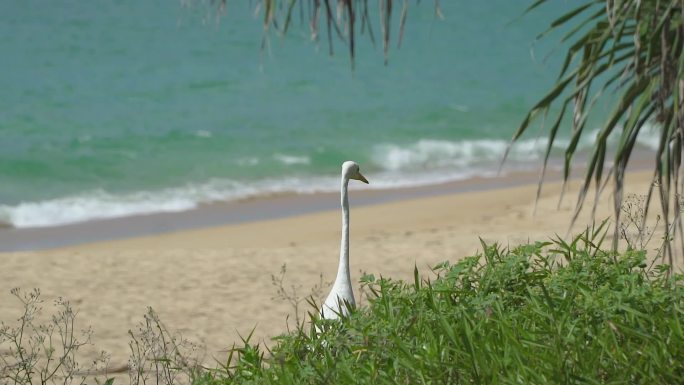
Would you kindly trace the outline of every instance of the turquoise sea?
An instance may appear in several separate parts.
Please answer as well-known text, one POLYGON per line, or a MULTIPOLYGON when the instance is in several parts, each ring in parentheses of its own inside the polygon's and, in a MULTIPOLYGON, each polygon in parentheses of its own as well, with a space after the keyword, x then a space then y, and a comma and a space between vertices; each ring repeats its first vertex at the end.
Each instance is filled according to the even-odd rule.
MULTIPOLYGON (((386 188, 435 183, 479 176, 495 176, 501 156, 513 132, 528 109, 554 81, 561 57, 552 53, 557 39, 534 44, 534 38, 554 18, 573 5, 563 0, 517 19, 529 2, 505 0, 472 1, 456 0, 441 1, 445 20, 436 19, 431 2, 411 6, 401 50, 396 47, 397 16, 393 25, 395 33, 388 66, 384 66, 382 51, 366 38, 360 40, 356 69, 353 73, 344 43, 334 39, 334 56, 328 56, 327 38, 322 30, 320 43, 311 41, 307 23, 301 23, 297 12, 290 32, 284 39, 272 32, 263 51, 261 15, 254 16, 256 1, 232 1, 220 20, 208 1, 138 0, 5 0, 0 9, 0 222, 13 227, 36 227, 154 212, 188 210, 203 202, 230 200, 288 192, 305 193, 336 190, 340 162, 355 159, 372 182, 367 188, 386 188)), ((504 171, 538 168, 545 140, 529 137, 515 147, 504 171)))

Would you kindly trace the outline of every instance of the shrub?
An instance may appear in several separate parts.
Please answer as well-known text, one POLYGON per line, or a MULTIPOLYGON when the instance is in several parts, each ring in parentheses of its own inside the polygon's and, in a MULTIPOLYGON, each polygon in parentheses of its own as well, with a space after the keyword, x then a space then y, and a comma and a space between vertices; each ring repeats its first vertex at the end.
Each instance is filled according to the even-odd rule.
POLYGON ((644 252, 632 250, 620 255, 599 248, 602 227, 584 233, 568 243, 561 240, 524 245, 508 250, 495 245, 483 244, 483 252, 454 264, 445 262, 435 267, 433 279, 420 278, 417 269, 412 283, 367 275, 362 279, 370 295, 368 307, 359 309, 341 322, 314 318, 309 328, 303 324, 291 334, 279 336, 271 352, 246 339, 241 347, 234 348, 226 366, 204 376, 199 382, 234 384, 251 383, 278 384, 354 384, 550 383, 678 383, 684 376, 684 334, 682 330, 684 297, 681 275, 668 276, 666 267, 649 268, 644 252))

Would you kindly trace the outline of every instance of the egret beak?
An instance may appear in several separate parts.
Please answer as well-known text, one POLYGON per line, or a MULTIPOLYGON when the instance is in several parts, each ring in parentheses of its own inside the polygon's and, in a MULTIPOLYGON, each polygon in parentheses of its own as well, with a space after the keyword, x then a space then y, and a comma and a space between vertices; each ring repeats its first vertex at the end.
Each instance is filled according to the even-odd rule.
POLYGON ((369 184, 368 180, 359 172, 356 179, 366 184, 369 184))

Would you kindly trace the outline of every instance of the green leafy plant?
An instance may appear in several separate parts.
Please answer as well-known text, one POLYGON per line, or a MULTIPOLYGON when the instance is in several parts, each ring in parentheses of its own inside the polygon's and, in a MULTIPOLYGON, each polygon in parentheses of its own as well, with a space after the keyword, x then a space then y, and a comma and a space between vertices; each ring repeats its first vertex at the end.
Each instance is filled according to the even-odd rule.
POLYGON ((312 318, 311 324, 279 337, 270 351, 245 341, 243 346, 232 349, 231 364, 204 377, 203 382, 226 384, 310 384, 483 383, 676 383, 684 374, 684 306, 684 276, 667 276, 668 267, 648 267, 645 251, 631 249, 621 255, 602 249, 601 244, 605 238, 607 221, 568 241, 539 242, 506 249, 494 244, 483 244, 483 252, 454 264, 445 262, 435 267, 431 278, 421 278, 416 268, 413 283, 365 275, 362 281, 369 293, 368 306, 360 308, 340 322, 312 318))
MULTIPOLYGON (((540 38, 554 31, 563 31, 561 41, 569 44, 556 84, 528 113, 513 137, 514 142, 528 130, 531 122, 538 117, 551 115, 544 169, 565 117, 571 121, 570 140, 565 150, 564 181, 569 179, 573 160, 580 138, 587 135, 587 117, 607 91, 616 96, 617 102, 597 135, 577 202, 577 214, 580 211, 593 180, 597 193, 603 184, 611 178, 615 183, 614 206, 617 224, 619 220, 626 169, 639 134, 650 121, 658 127, 660 135, 654 168, 654 185, 657 189, 662 210, 663 224, 667 230, 673 222, 681 229, 681 217, 676 202, 683 188, 679 179, 684 141, 684 28, 683 3, 679 0, 591 0, 581 2, 572 10, 554 20, 540 38), (613 149, 609 144, 608 138, 612 133, 620 137, 613 149), (607 171, 606 158, 612 156, 613 163, 607 171)), ((537 0, 529 7, 528 11, 543 5, 548 0, 537 0)), ((645 202, 647 210, 655 188, 650 188, 645 202)), ((668 243, 666 249, 671 266, 673 257, 668 243)))

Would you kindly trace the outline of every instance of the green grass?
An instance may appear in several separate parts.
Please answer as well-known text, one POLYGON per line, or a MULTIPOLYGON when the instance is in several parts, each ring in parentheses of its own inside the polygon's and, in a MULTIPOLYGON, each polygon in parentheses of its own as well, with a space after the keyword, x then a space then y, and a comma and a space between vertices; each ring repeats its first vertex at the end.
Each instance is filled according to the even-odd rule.
POLYGON ((666 267, 651 267, 646 264, 645 252, 632 250, 619 255, 602 249, 597 245, 602 229, 587 230, 568 244, 561 240, 520 246, 509 250, 483 243, 483 252, 454 264, 446 262, 436 267, 430 278, 420 277, 416 269, 413 283, 365 275, 363 281, 370 303, 342 321, 317 320, 304 324, 289 334, 278 337, 271 352, 245 338, 241 347, 234 348, 224 367, 199 374, 193 382, 200 384, 492 384, 500 383, 543 384, 559 383, 662 384, 680 383, 684 378, 684 276, 668 276, 666 267))

